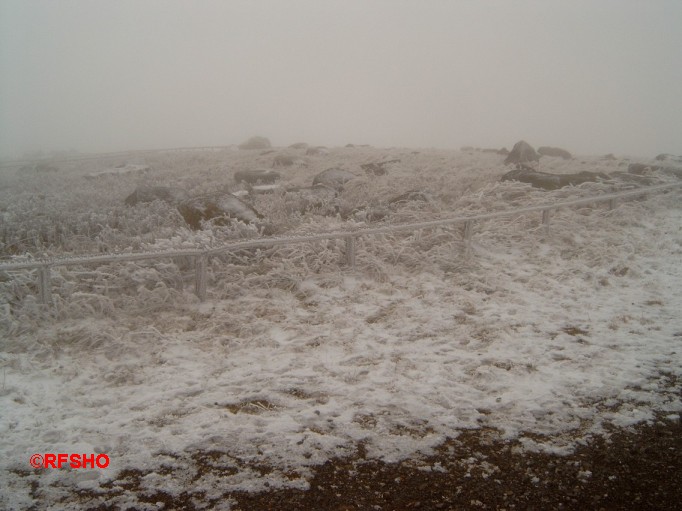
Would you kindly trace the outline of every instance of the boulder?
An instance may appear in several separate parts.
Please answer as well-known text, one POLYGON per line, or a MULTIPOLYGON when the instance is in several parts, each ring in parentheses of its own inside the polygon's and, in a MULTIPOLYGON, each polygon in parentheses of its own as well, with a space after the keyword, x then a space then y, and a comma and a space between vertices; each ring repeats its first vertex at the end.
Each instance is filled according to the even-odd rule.
POLYGON ((508 181, 512 180, 531 184, 534 187, 541 188, 547 190, 555 190, 570 185, 574 186, 586 182, 594 182, 600 179, 609 179, 606 174, 585 171, 572 174, 554 174, 536 171, 527 167, 520 166, 514 170, 509 172, 502 176, 501 181, 508 181))
POLYGON ((214 194, 191 198, 181 203, 178 207, 179 212, 190 227, 196 231, 202 228, 202 221, 214 220, 215 225, 229 225, 233 220, 238 220, 248 224, 258 224, 264 217, 253 208, 253 207, 231 194, 214 194))
POLYGON ((313 180, 313 185, 323 185, 339 191, 343 189, 344 184, 358 176, 348 171, 338 168, 330 168, 318 174, 313 180))
POLYGON ((306 149, 308 148, 308 144, 303 142, 298 142, 300 143, 295 143, 290 145, 289 148, 296 149, 306 149))
POLYGON ((254 196, 260 195, 264 195, 273 194, 282 190, 282 187, 278 184, 269 184, 267 185, 249 185, 244 189, 235 190, 231 191, 232 195, 240 198, 248 199, 254 196))
POLYGON ((95 179, 110 176, 120 176, 138 174, 144 173, 150 170, 150 166, 144 165, 127 164, 123 165, 120 165, 114 168, 90 173, 85 176, 86 179, 95 179))
POLYGON ((678 167, 666 167, 662 169, 662 172, 676 177, 680 179, 682 179, 682 168, 678 167))
POLYGON ((621 181, 628 183, 632 183, 643 186, 649 186, 655 184, 656 178, 643 176, 622 171, 616 171, 609 173, 609 177, 615 178, 621 181))
POLYGON ((293 166, 293 165, 302 161, 300 158, 294 156, 282 154, 281 155, 277 155, 273 158, 273 162, 272 166, 275 167, 293 166))
POLYGON ((142 186, 135 189, 136 190, 125 199, 125 204, 131 206, 141 203, 149 203, 158 200, 172 204, 176 204, 188 199, 189 199, 189 193, 183 189, 171 187, 158 186, 148 187, 142 186))
POLYGON ((642 175, 659 170, 662 167, 655 165, 651 165, 643 163, 632 163, 628 165, 628 172, 632 174, 642 175))
POLYGON ((350 212, 350 214, 345 216, 359 222, 365 222, 369 223, 383 220, 389 217, 391 213, 391 211, 385 208, 379 207, 371 207, 367 207, 357 208, 350 212))
POLYGON ((682 162, 682 156, 676 156, 671 154, 665 153, 664 153, 657 155, 655 158, 656 161, 666 161, 671 160, 677 162, 682 162))
POLYGON ((306 155, 313 156, 318 156, 325 155, 329 153, 329 151, 326 147, 320 146, 316 146, 318 147, 309 147, 306 151, 306 155))
POLYGON ((271 147, 271 143, 267 138, 259 136, 254 136, 249 139, 238 146, 241 150, 258 150, 267 149, 271 147))
POLYGON ((364 164, 361 164, 361 168, 368 174, 377 176, 381 175, 385 175, 387 173, 386 166, 394 163, 398 163, 402 160, 398 159, 394 159, 381 162, 376 162, 364 164))
POLYGON ((272 184, 281 178, 281 174, 275 171, 262 169, 257 170, 246 170, 235 172, 234 178, 236 182, 245 182, 252 185, 259 184, 272 184))
POLYGON ((541 155, 544 156, 556 157, 560 157, 564 159, 572 159, 571 153, 565 150, 560 148, 543 146, 536 151, 541 155))
POLYGON ((505 160, 505 164, 510 164, 539 161, 540 157, 533 148, 526 141, 519 141, 514 146, 511 152, 507 156, 505 160))
POLYGON ((280 190, 281 190, 281 186, 277 184, 272 184, 268 185, 258 185, 250 187, 250 193, 254 195, 272 194, 280 190))

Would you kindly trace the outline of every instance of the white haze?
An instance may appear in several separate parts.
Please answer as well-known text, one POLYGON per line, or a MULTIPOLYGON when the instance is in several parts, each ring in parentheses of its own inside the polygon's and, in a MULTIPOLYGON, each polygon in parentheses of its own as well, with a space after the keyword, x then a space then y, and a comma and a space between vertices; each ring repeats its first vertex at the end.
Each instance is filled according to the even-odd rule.
POLYGON ((196 2, 168 0, 70 1, 1 0, 0 7, 0 158, 13 158, 32 150, 76 149, 83 152, 239 143, 253 134, 268 136, 276 146, 300 141, 329 145, 360 144, 454 148, 464 145, 502 147, 524 138, 535 145, 559 145, 579 154, 615 153, 648 156, 664 152, 682 154, 682 3, 678 0, 528 1, 407 1, 385 0, 206 1, 196 2))

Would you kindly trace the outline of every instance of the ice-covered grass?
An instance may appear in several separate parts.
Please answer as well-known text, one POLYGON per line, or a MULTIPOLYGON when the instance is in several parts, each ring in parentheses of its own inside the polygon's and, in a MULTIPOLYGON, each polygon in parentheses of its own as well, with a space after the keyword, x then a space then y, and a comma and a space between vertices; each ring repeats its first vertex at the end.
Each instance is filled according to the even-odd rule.
MULTIPOLYGON (((192 267, 184 260, 60 269, 53 278, 55 305, 51 316, 35 304, 32 276, 25 272, 1 283, 3 299, 0 406, 3 506, 21 508, 36 502, 56 502, 77 488, 95 491, 124 469, 135 468, 145 473, 140 485, 150 492, 257 490, 282 486, 305 487, 309 467, 336 456, 354 453, 361 444, 369 457, 394 460, 425 453, 462 429, 491 427, 509 438, 521 438, 524 447, 562 453, 591 435, 608 433, 608 425, 623 427, 651 419, 657 411, 680 414, 680 392, 673 384, 682 372, 682 215, 678 191, 626 202, 613 211, 600 207, 559 210, 553 217, 549 236, 543 232, 538 214, 497 219, 477 224, 468 257, 457 229, 434 228, 415 233, 363 237, 358 242, 356 269, 342 267, 343 246, 331 241, 214 257, 209 268, 208 300, 200 304, 191 291, 192 267), (29 470, 28 458, 35 452, 105 452, 112 458, 107 470, 29 470), (224 453, 223 465, 231 467, 219 481, 199 471, 192 459, 206 451, 224 453)), ((304 185, 317 168, 337 165, 360 173, 353 165, 401 155, 401 163, 393 165, 394 185, 386 178, 363 178, 367 185, 346 190, 348 201, 381 200, 422 184, 435 198, 430 205, 412 204, 393 213, 403 221, 509 208, 579 195, 598 194, 624 185, 596 183, 546 194, 520 184, 495 182, 504 169, 496 156, 452 153, 337 149, 326 163, 313 161, 290 171, 290 182, 304 185)), ((177 229, 145 246, 178 247, 198 240, 210 244, 210 235, 177 229)), ((218 179, 217 155, 206 153, 182 179, 212 178, 218 179)), ((342 221, 316 217, 291 221, 290 230, 321 230, 342 221)), ((180 182, 184 164, 177 162, 161 175, 180 182)), ((257 155, 232 154, 232 165, 246 167, 257 155)), ((108 499, 123 506, 137 501, 125 492, 108 499)), ((555 172, 572 171, 581 163, 557 162, 555 172)), ((119 202, 128 190, 117 183, 119 202)))

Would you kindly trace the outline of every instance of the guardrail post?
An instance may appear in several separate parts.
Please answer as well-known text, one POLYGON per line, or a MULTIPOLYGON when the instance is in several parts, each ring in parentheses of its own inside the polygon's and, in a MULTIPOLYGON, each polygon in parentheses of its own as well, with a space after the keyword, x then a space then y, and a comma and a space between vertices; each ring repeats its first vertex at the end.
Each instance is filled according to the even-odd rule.
POLYGON ((469 221, 465 221, 463 231, 463 238, 466 243, 469 243, 471 240, 473 232, 473 221, 471 220, 467 220, 469 221))
POLYGON ((39 268, 38 273, 39 300, 41 304, 49 305, 52 301, 51 289, 50 274, 50 269, 48 265, 44 265, 39 268))
POLYGON ((352 268, 355 268, 356 260, 356 237, 352 236, 345 237, 346 248, 345 252, 346 258, 346 264, 352 268))
POLYGON ((617 204, 617 199, 615 198, 611 198, 608 202, 608 206, 609 210, 612 210, 616 208, 617 204))
POLYGON ((549 234, 550 220, 550 210, 548 209, 543 209, 542 212, 542 224, 545 234, 547 235, 549 234))
POLYGON ((195 257, 195 292, 201 302, 206 298, 207 280, 207 254, 204 253, 195 257))
POLYGON ((473 220, 467 220, 464 224, 463 231, 464 249, 464 253, 467 257, 471 252, 471 240, 473 233, 473 220))

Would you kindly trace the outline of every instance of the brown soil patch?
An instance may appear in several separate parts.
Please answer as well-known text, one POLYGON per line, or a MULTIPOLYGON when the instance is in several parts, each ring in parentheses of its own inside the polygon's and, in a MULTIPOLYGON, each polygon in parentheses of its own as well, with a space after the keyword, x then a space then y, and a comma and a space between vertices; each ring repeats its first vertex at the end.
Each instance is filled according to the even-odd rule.
MULTIPOLYGON (((164 509, 210 509, 230 498, 235 511, 286 510, 296 511, 405 510, 451 510, 474 509, 513 510, 677 510, 682 502, 682 428, 679 420, 660 417, 650 424, 643 424, 629 430, 613 430, 608 439, 600 437, 592 438, 568 456, 523 452, 518 441, 504 441, 494 429, 465 431, 456 438, 447 440, 433 456, 407 460, 392 464, 366 458, 362 444, 354 457, 332 460, 316 468, 308 490, 276 490, 259 493, 224 493, 220 499, 208 498, 188 487, 186 492, 176 498, 161 492, 145 494, 136 484, 145 473, 130 469, 107 488, 100 488, 106 494, 134 493, 141 502, 165 503, 164 509)), ((224 453, 202 453, 192 456, 200 474, 229 475, 244 467, 241 462, 227 459, 224 453)), ((81 493, 65 500, 73 508, 111 511, 120 508, 106 504, 92 505, 95 494, 81 493)), ((268 467, 251 467, 264 474, 269 472, 268 467)))

